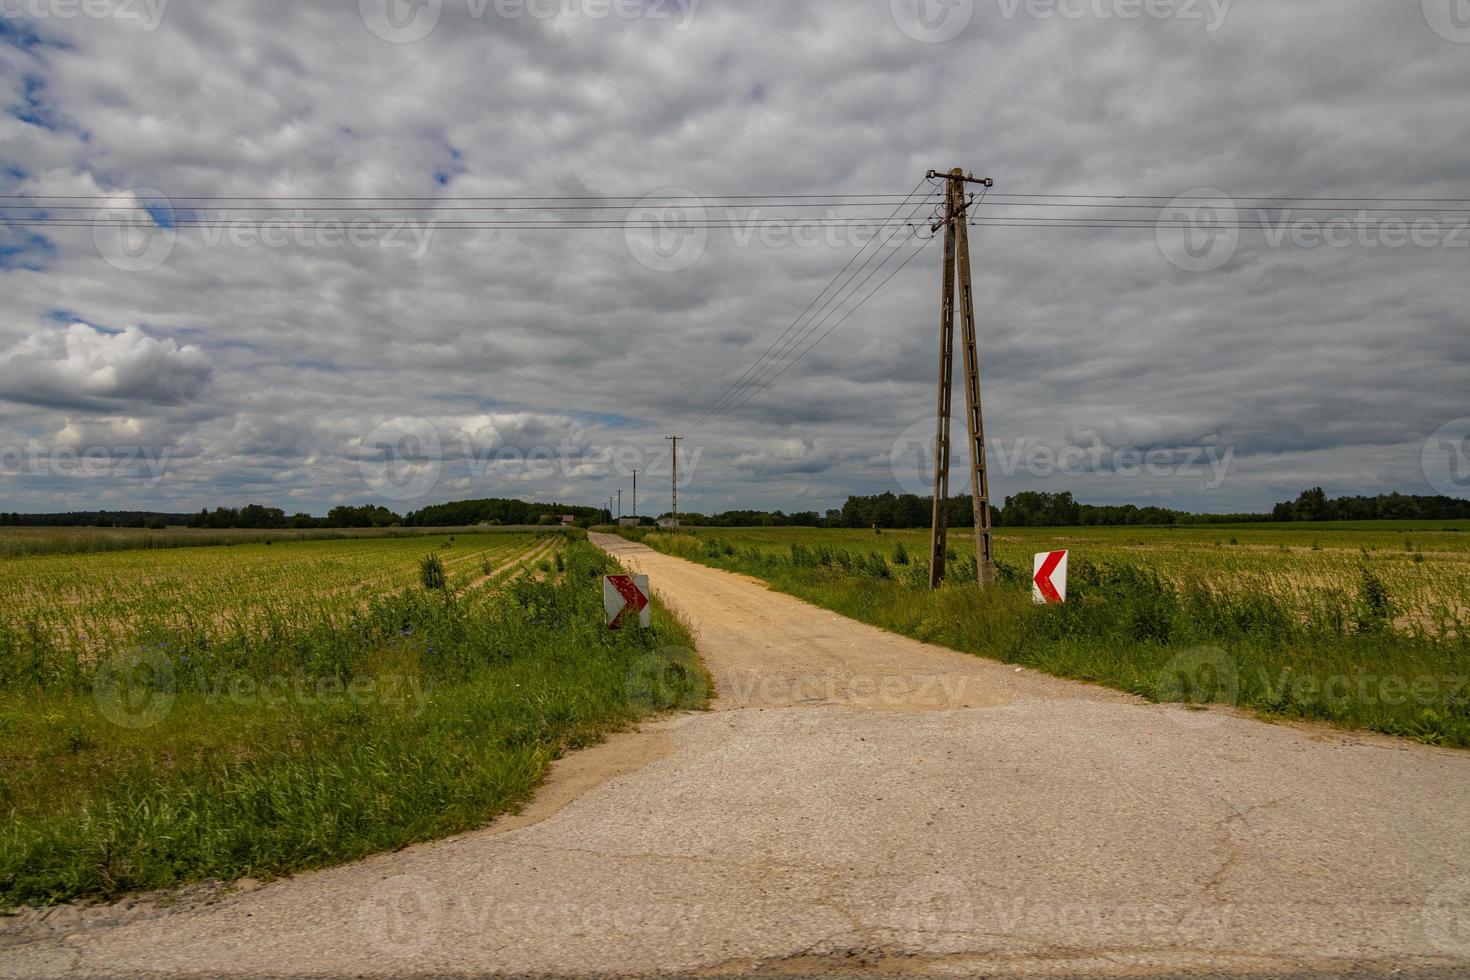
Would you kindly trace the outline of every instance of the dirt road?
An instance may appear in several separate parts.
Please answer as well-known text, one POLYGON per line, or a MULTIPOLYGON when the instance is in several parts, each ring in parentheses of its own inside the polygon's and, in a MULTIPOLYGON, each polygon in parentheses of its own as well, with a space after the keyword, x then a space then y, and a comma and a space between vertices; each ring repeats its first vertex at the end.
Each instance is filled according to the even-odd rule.
POLYGON ((1208 971, 1221 973, 1406 969, 1427 976, 1470 970, 1470 756, 1384 739, 1265 724, 1225 712, 1162 707, 898 638, 773 593, 750 581, 596 535, 593 539, 651 576, 655 590, 693 622, 721 695, 715 711, 666 720, 565 761, 528 813, 484 831, 233 895, 217 903, 108 924, 73 921, 32 942, 0 949, 0 975, 164 973, 800 973, 829 970, 935 974, 1208 971))

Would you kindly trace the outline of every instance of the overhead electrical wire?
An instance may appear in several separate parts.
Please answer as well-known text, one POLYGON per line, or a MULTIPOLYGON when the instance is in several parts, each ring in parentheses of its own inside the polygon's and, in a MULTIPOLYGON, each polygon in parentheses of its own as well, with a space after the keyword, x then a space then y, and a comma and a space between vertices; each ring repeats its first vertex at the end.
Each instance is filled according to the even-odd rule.
MULTIPOLYGON (((884 248, 888 248, 894 237, 892 233, 868 259, 847 280, 811 321, 767 361, 765 354, 748 370, 741 384, 707 408, 686 430, 693 431, 740 407, 783 375, 860 308, 899 271, 906 266, 924 246, 914 249, 904 261, 856 305, 793 357, 788 357, 828 321, 875 276, 896 257, 901 249, 916 237, 921 237, 917 226, 910 225, 909 235, 890 251, 879 265, 846 293, 842 293, 884 248)), ((910 219, 923 208, 924 201, 910 215, 910 219)), ((923 239, 924 245, 933 237, 923 239)))
MULTIPOLYGON (((791 333, 822 299, 825 294, 837 283, 877 239, 877 234, 860 248, 848 261, 824 286, 808 305, 744 373, 727 387, 690 426, 703 422, 706 414, 714 410, 740 386, 744 384, 750 376, 761 364, 791 333)), ((922 178, 893 212, 889 219, 895 218, 908 202, 928 180, 922 178)), ((843 283, 834 295, 840 294, 847 283, 843 283)))

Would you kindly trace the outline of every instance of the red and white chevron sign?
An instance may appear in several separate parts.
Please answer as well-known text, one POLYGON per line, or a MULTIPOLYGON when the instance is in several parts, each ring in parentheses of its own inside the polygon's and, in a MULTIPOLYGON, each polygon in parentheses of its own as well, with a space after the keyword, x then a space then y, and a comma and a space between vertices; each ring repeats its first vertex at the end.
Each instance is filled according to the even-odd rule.
POLYGON ((1036 554, 1034 563, 1033 596, 1036 603, 1041 604, 1053 603, 1058 604, 1065 603, 1068 562, 1068 551, 1059 551, 1050 553, 1036 554))
POLYGON ((607 616, 607 626, 615 630, 622 629, 635 618, 643 630, 651 626, 651 612, 649 606, 649 577, 641 575, 613 575, 604 577, 604 606, 607 616))

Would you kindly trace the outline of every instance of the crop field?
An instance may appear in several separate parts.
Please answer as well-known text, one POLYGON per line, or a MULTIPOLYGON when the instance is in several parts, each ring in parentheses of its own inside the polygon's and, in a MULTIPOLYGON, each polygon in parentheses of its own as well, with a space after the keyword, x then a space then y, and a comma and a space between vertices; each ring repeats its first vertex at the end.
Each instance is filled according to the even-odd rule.
POLYGON ((856 619, 942 645, 1126 690, 1155 700, 1231 703, 1274 717, 1315 719, 1459 747, 1470 747, 1470 523, 1364 523, 1157 528, 997 529, 998 587, 982 593, 975 585, 973 538, 969 532, 951 533, 946 586, 934 593, 928 589, 929 532, 786 528, 688 529, 676 534, 624 532, 661 551, 760 578, 774 587, 856 619), (1035 553, 1062 549, 1072 552, 1067 605, 1039 607, 1031 599, 1030 574, 1035 553))
MULTIPOLYGON (((1002 528, 995 531, 996 559, 1018 573, 1029 574, 1036 552, 1067 549, 1084 562, 1128 564, 1148 569, 1180 585, 1199 583, 1236 595, 1265 593, 1307 615, 1319 612, 1325 603, 1360 590, 1362 566, 1367 565, 1388 589, 1395 606, 1395 624, 1400 628, 1456 629, 1470 625, 1470 522, 1368 522, 1339 524, 1206 526, 1194 527, 1002 528)), ((929 530, 886 530, 877 535, 870 529, 742 528, 738 529, 688 529, 695 536, 715 535, 737 546, 789 557, 791 545, 839 548, 856 554, 881 553, 896 572, 927 581, 929 530), (892 561, 903 557, 907 568, 892 561)), ((955 576, 974 575, 965 562, 974 554, 972 532, 952 529, 948 541, 955 576)))
POLYGON ((703 705, 707 684, 686 628, 658 606, 649 632, 605 630, 598 577, 616 568, 603 553, 568 533, 513 531, 283 542, 186 549, 106 552, 0 559, 0 858, 0 907, 133 892, 213 879, 286 874, 476 827, 525 800, 554 758, 654 711, 703 705))
POLYGON ((0 562, 0 650, 12 666, 26 664, 47 672, 76 671, 99 652, 116 651, 137 644, 215 645, 230 640, 248 648, 342 621, 381 595, 410 586, 419 576, 419 562, 427 551, 439 555, 453 589, 460 590, 552 542, 523 532, 334 540, 298 540, 170 551, 124 551, 27 557, 0 562))

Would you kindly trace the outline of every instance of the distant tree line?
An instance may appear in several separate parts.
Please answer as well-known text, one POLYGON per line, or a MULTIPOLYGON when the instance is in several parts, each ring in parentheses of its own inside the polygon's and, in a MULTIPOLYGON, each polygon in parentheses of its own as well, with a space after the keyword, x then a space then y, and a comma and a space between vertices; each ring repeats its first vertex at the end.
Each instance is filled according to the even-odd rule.
MULTIPOLYGON (((1470 501, 1447 497, 1422 497, 1399 494, 1329 499, 1320 487, 1302 493, 1296 502, 1277 504, 1271 513, 1201 514, 1153 506, 1120 505, 1104 506, 1077 503, 1072 493, 1023 492, 1006 498, 1003 505, 992 505, 992 524, 997 527, 1157 526, 1216 524, 1264 523, 1276 521, 1441 520, 1470 519, 1470 501)), ((900 529, 928 528, 932 521, 932 500, 926 496, 887 493, 871 496, 850 496, 840 509, 789 514, 781 512, 733 511, 714 515, 680 514, 682 524, 696 526, 803 526, 900 529)), ((965 494, 946 501, 946 514, 950 527, 973 526, 973 510, 970 496, 965 494)))
MULTIPOLYGON (((282 509, 253 504, 238 508, 203 509, 195 515, 131 511, 52 514, 0 513, 0 526, 83 526, 157 528, 182 525, 216 529, 276 529, 434 527, 551 524, 568 514, 582 527, 611 522, 612 514, 606 509, 493 498, 432 505, 401 516, 379 505, 333 507, 324 518, 302 513, 289 516, 282 509)), ((1003 505, 992 506, 992 521, 996 527, 1157 526, 1195 524, 1392 520, 1470 520, 1470 500, 1398 494, 1331 498, 1319 487, 1304 491, 1295 501, 1278 503, 1269 514, 1198 514, 1158 507, 1088 505, 1077 502, 1072 493, 1023 492, 1006 498, 1003 505)), ((781 511, 733 510, 715 514, 680 513, 681 523, 690 526, 748 527, 929 528, 932 518, 932 500, 915 495, 886 493, 872 496, 850 496, 840 509, 786 513, 781 511)), ((946 514, 951 527, 973 525, 971 498, 966 494, 947 499, 946 514)))
POLYGON ((1297 521, 1430 520, 1455 520, 1470 519, 1470 501, 1446 496, 1413 496, 1396 493, 1372 497, 1356 496, 1329 499, 1321 486, 1301 493, 1296 501, 1276 504, 1270 519, 1283 522, 1297 521))
POLYGON ((83 526, 139 528, 162 528, 172 525, 182 525, 188 522, 190 515, 134 511, 88 511, 57 514, 36 514, 0 513, 0 526, 55 527, 74 527, 83 526))
POLYGON ((510 499, 492 498, 486 499, 461 501, 429 506, 407 515, 403 520, 404 526, 437 527, 470 526, 484 523, 495 525, 532 525, 555 522, 561 516, 572 516, 582 526, 609 521, 612 517, 606 508, 577 507, 553 503, 536 503, 510 499))

